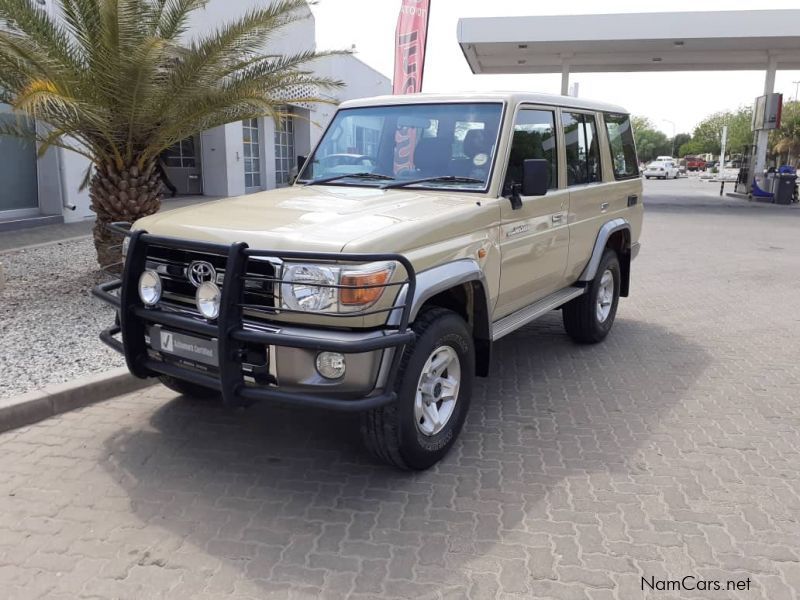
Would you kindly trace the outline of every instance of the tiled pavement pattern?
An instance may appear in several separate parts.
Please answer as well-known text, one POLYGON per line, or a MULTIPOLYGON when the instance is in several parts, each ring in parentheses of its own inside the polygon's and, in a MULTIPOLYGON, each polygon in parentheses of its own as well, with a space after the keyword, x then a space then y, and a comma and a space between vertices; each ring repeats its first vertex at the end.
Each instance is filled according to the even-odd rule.
POLYGON ((404 474, 372 464, 359 449, 356 420, 349 416, 294 412, 265 405, 232 414, 213 403, 193 403, 158 387, 0 435, 0 595, 4 598, 192 598, 543 598, 597 600, 652 598, 797 599, 800 588, 800 358, 800 211, 665 207, 654 195, 630 299, 623 301, 615 330, 603 346, 577 347, 564 336, 557 313, 501 342, 490 379, 479 381, 468 423, 458 446, 439 467, 422 474, 404 474), (678 580, 688 574, 703 579, 750 581, 750 591, 642 592, 641 576, 678 580))

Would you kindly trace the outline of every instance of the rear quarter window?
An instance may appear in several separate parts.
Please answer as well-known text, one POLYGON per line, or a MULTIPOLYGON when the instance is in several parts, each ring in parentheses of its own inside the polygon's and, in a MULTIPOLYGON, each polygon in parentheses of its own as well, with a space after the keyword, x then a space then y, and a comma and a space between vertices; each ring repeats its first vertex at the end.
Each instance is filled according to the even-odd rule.
POLYGON ((605 113, 604 117, 615 179, 620 180, 639 177, 639 170, 633 134, 629 115, 610 113, 605 113))

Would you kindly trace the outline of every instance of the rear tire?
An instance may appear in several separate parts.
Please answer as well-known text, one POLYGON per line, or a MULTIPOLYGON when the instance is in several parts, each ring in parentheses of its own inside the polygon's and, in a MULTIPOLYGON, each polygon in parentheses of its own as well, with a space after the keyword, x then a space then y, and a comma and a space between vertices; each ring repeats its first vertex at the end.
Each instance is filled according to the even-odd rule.
POLYGON ((574 341, 585 344, 591 344, 600 342, 608 335, 615 320, 620 292, 621 272, 619 261, 616 252, 610 249, 606 249, 601 260, 595 277, 589 285, 586 293, 564 305, 562 314, 565 330, 574 341))
POLYGON ((423 313, 413 325, 417 338, 405 348, 395 383, 396 400, 390 404, 362 414, 361 431, 366 448, 380 461, 405 470, 425 470, 443 458, 454 444, 463 426, 471 399, 475 366, 475 351, 472 337, 464 320, 454 312, 435 307, 423 313))
POLYGON ((171 390, 189 398, 196 399, 209 399, 219 397, 220 393, 215 390, 198 385, 193 383, 178 379, 165 375, 160 375, 159 380, 163 385, 171 390))

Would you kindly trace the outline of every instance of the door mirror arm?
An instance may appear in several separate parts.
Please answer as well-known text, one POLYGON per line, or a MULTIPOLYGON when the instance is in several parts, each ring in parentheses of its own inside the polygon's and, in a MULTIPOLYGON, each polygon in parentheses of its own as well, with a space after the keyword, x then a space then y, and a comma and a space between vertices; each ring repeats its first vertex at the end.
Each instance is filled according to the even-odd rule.
POLYGON ((510 201, 512 210, 517 210, 521 209, 523 205, 522 200, 521 191, 522 193, 522 184, 512 182, 507 188, 506 195, 510 201))

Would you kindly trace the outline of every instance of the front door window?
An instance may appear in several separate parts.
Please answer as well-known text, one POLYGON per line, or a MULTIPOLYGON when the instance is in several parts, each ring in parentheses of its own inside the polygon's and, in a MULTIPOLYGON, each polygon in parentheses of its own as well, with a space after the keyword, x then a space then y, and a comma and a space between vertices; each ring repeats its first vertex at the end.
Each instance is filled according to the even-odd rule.
POLYGON ((257 118, 243 120, 243 127, 244 168, 245 178, 245 187, 247 192, 258 191, 262 189, 261 161, 260 152, 260 136, 258 119, 257 118))

